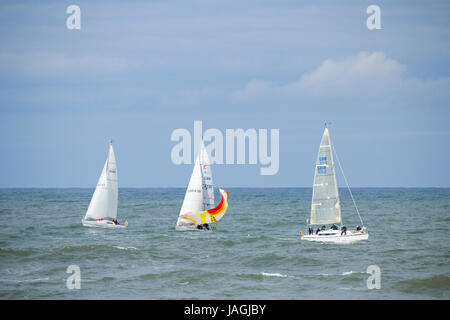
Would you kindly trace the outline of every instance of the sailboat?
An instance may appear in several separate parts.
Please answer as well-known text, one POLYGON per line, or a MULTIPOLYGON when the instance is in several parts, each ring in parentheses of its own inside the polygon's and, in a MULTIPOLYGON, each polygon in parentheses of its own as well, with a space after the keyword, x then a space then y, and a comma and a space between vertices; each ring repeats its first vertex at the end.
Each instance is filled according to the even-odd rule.
POLYGON ((310 218, 308 228, 308 236, 302 231, 301 236, 302 240, 342 243, 364 240, 368 240, 368 234, 364 225, 352 194, 336 153, 332 145, 329 130, 326 124, 320 145, 315 167, 315 174, 314 179, 310 218), (334 162, 333 151, 336 157, 357 212, 361 222, 361 226, 357 226, 355 230, 348 230, 342 221, 340 200, 334 162), (315 226, 322 226, 314 231, 315 226), (341 224, 340 228, 335 224, 341 224))
POLYGON ((187 230, 215 230, 219 221, 223 218, 228 208, 228 192, 220 188, 221 200, 218 205, 214 208, 214 188, 211 169, 211 165, 209 157, 203 142, 201 140, 200 150, 196 158, 190 181, 187 188, 184 199, 175 228, 180 231, 187 230))
POLYGON ((124 228, 128 226, 128 221, 123 226, 117 222, 118 194, 118 179, 116 163, 112 142, 110 140, 108 156, 99 179, 87 211, 85 216, 82 220, 82 224, 87 227, 118 228, 124 228))

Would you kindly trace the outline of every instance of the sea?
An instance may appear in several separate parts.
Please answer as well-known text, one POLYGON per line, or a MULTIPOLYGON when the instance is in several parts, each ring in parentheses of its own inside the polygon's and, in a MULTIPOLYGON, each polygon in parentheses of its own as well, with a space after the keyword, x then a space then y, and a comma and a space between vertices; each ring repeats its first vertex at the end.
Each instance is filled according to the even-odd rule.
MULTIPOLYGON (((215 231, 175 231, 175 225, 186 188, 120 188, 119 193, 118 221, 130 223, 127 229, 117 230, 84 227, 81 223, 94 189, 72 188, 55 189, 0 189, 0 299, 100 299, 201 300, 222 299, 240 300, 257 299, 283 300, 324 299, 450 299, 450 188, 353 188, 352 192, 369 235, 369 241, 350 244, 337 244, 302 241, 299 234, 306 231, 310 211, 312 188, 229 188, 229 209, 215 231)), ((340 190, 343 222, 351 229, 360 222, 348 192, 344 188, 340 190)), ((216 203, 220 195, 216 189, 216 203)))

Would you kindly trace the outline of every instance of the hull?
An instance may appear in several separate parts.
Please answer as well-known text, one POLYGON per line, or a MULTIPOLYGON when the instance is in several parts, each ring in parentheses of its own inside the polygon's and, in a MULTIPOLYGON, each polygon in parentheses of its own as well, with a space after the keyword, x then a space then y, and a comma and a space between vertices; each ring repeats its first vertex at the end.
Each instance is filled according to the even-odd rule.
POLYGON ((126 228, 126 225, 117 225, 112 222, 113 221, 105 220, 99 221, 87 220, 81 219, 83 226, 88 227, 106 228, 111 229, 117 229, 126 228))
POLYGON ((209 229, 201 229, 197 228, 197 225, 193 224, 180 224, 182 225, 178 225, 174 228, 178 231, 211 231, 216 230, 217 225, 215 224, 209 224, 209 229))
POLYGON ((325 230, 313 235, 302 235, 301 238, 303 240, 321 242, 344 243, 349 243, 368 240, 368 232, 348 231, 346 235, 342 235, 340 230, 334 231, 336 230, 325 230))

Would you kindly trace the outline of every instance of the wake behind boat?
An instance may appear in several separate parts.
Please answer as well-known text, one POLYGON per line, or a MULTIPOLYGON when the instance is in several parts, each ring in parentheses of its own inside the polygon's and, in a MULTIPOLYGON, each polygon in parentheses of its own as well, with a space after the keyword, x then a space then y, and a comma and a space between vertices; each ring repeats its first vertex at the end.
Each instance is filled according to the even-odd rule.
POLYGON ((112 228, 125 228, 129 225, 127 221, 123 226, 117 220, 118 194, 118 179, 116 162, 112 142, 110 142, 108 156, 103 169, 85 216, 82 220, 83 226, 89 227, 112 228))
MULTIPOLYGON (((355 230, 347 230, 347 228, 342 222, 341 209, 333 155, 333 148, 328 128, 326 125, 320 145, 317 159, 316 161, 310 219, 308 229, 308 235, 301 233, 301 240, 341 243, 346 243, 363 240, 368 240, 368 234, 364 226, 349 186, 348 188, 352 199, 361 222, 361 226, 356 226, 355 230), (321 228, 313 229, 317 225, 322 225, 321 228), (336 224, 341 224, 340 229, 336 224), (325 225, 329 225, 328 229, 325 225)), ((348 184, 345 175, 343 175, 348 187, 348 184)), ((337 159, 342 172, 342 168, 337 157, 337 159)))
POLYGON ((217 207, 213 208, 214 204, 214 188, 210 160, 206 149, 202 140, 201 142, 200 149, 196 159, 191 177, 179 215, 175 229, 180 231, 191 230, 215 230, 219 220, 223 218, 228 208, 228 192, 219 188, 221 196, 221 200, 217 207))

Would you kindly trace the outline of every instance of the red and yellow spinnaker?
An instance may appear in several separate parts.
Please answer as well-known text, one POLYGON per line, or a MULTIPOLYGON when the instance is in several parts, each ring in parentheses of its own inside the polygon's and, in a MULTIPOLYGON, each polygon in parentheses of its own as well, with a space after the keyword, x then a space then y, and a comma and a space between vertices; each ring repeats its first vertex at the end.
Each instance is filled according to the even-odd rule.
POLYGON ((197 225, 199 224, 212 223, 218 222, 224 215, 226 213, 228 206, 227 197, 228 199, 228 192, 222 189, 219 189, 221 196, 221 200, 219 204, 215 208, 207 210, 200 212, 189 212, 182 215, 179 217, 189 221, 197 225))

